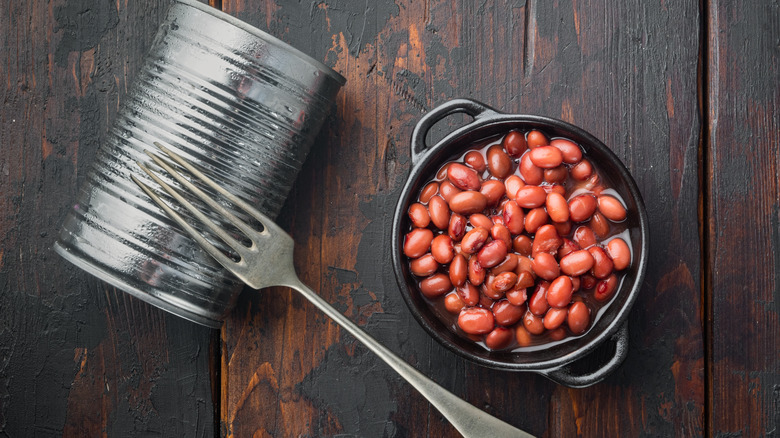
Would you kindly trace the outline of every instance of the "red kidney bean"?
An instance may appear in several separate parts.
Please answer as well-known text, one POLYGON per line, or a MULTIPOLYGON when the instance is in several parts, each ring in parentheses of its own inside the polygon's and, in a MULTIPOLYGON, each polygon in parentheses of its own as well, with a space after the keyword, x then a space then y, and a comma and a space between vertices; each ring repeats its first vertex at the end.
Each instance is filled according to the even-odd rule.
POLYGON ((506 151, 509 155, 516 158, 521 156, 528 148, 526 140, 524 136, 521 132, 517 131, 511 131, 502 139, 502 145, 506 151))
POLYGON ((490 229, 490 234, 493 239, 502 241, 508 249, 512 247, 512 241, 511 234, 505 225, 501 224, 494 224, 490 229))
POLYGON ((608 242, 606 248, 607 253, 613 261, 614 265, 614 269, 620 271, 628 268, 631 262, 631 251, 627 244, 622 238, 616 237, 608 242))
POLYGON ((456 287, 460 287, 466 282, 468 271, 467 263, 466 259, 463 255, 459 254, 454 256, 449 266, 449 275, 451 283, 456 287))
POLYGON ((576 196, 568 202, 570 213, 570 219, 575 222, 583 222, 589 219, 595 213, 597 206, 597 201, 592 195, 586 194, 576 196))
POLYGON ((568 175, 568 170, 565 166, 561 165, 554 168, 544 169, 544 181, 551 183, 563 183, 566 179, 568 175))
POLYGON ((436 179, 441 180, 445 179, 446 177, 448 168, 451 163, 447 162, 449 163, 444 164, 437 172, 436 177, 436 179))
POLYGON ((533 342, 532 336, 525 327, 524 325, 517 325, 515 328, 515 335, 516 341, 519 346, 524 347, 530 346, 533 342))
POLYGON ((497 180, 488 180, 483 182, 481 187, 479 191, 486 197, 488 206, 493 206, 497 205, 505 193, 505 184, 497 180))
POLYGON ((581 282, 581 288, 584 290, 589 290, 595 288, 598 282, 596 278, 589 274, 582 274, 584 275, 580 276, 581 282))
POLYGON ((467 223, 466 218, 462 215, 455 213, 450 216, 449 221, 448 228, 447 228, 449 237, 454 241, 457 242, 461 241, 464 236, 466 232, 466 227, 467 223))
POLYGON ((562 325, 564 321, 566 321, 568 312, 568 308, 550 308, 544 317, 543 320, 544 327, 548 330, 552 330, 556 329, 562 325))
POLYGON ((602 195, 598 197, 598 207, 600 212, 608 219, 614 222, 622 222, 627 216, 626 209, 618 199, 609 195, 602 195))
POLYGON ((567 235, 571 234, 572 229, 572 225, 571 221, 566 221, 564 222, 553 222, 553 224, 552 224, 556 229, 559 235, 567 235))
POLYGON ((438 263, 430 253, 428 253, 418 258, 414 259, 410 262, 410 271, 415 275, 421 277, 426 277, 431 275, 437 271, 439 267, 438 263))
MULTIPOLYGON (((596 173, 594 173, 582 183, 581 187, 585 189, 590 191, 595 192, 596 188, 601 187, 601 181, 600 176, 596 173)), ((598 194, 593 193, 596 195, 598 194)))
POLYGON ((569 209, 565 198, 561 194, 555 193, 551 193, 547 195, 546 202, 547 213, 554 222, 562 223, 569 220, 569 209))
POLYGON ((492 228, 493 224, 492 220, 483 214, 479 213, 477 214, 473 214, 469 216, 469 223, 474 227, 482 227, 489 230, 492 228))
POLYGON ((566 189, 563 185, 559 184, 554 184, 550 185, 547 185, 541 186, 549 196, 550 193, 557 193, 563 196, 567 195, 566 194, 566 189))
POLYGON ((467 232, 461 241, 461 250, 467 254, 474 254, 484 245, 487 240, 489 234, 488 230, 482 227, 477 227, 467 232))
POLYGON ((603 238, 607 236, 610 230, 610 226, 606 218, 599 212, 593 213, 593 215, 589 224, 594 233, 599 237, 603 238))
POLYGON ((542 146, 548 145, 549 142, 546 136, 541 132, 537 130, 531 130, 526 136, 528 147, 532 149, 542 146))
POLYGON ((617 277, 614 273, 605 279, 600 280, 596 287, 594 298, 599 301, 606 301, 612 297, 616 290, 619 282, 617 277))
POLYGON ((514 287, 517 280, 517 275, 513 272, 509 271, 498 274, 493 280, 491 284, 492 288, 496 291, 501 293, 505 293, 510 290, 514 287))
POLYGON ((553 307, 562 308, 567 307, 571 300, 574 289, 571 278, 565 275, 562 275, 553 280, 550 285, 547 292, 547 302, 553 307))
POLYGON ((519 263, 517 272, 518 278, 516 283, 516 287, 523 288, 528 288, 534 285, 535 280, 531 270, 521 269, 519 263))
POLYGON ((414 203, 409 207, 408 214, 414 227, 420 228, 424 228, 429 225, 431 220, 426 207, 419 203, 414 203))
MULTIPOLYGON (((490 309, 495 302, 495 300, 494 300, 483 293, 480 294, 479 306, 486 309, 490 309)), ((483 292, 484 290, 484 285, 480 288, 483 292)))
POLYGON ((579 245, 575 242, 569 239, 563 238, 563 244, 559 247, 557 255, 559 260, 569 254, 573 252, 581 249, 579 245))
POLYGON ((503 261, 507 254, 508 249, 505 243, 500 240, 493 240, 484 245, 477 254, 477 259, 483 268, 491 268, 497 265, 503 261))
POLYGON ((480 173, 483 173, 487 168, 483 155, 478 151, 473 150, 466 153, 464 158, 464 162, 480 173))
POLYGON ((573 237, 575 242, 583 249, 586 249, 596 244, 597 240, 595 235, 592 230, 587 226, 581 226, 576 229, 573 237))
POLYGON ((582 302, 574 302, 568 309, 567 324, 572 333, 576 335, 584 333, 587 328, 590 321, 590 312, 587 306, 582 302))
POLYGON ((555 139, 550 141, 550 145, 557 148, 561 151, 564 163, 570 164, 574 164, 579 163, 582 159, 582 152, 578 145, 573 142, 569 140, 563 139, 555 139))
POLYGON ((468 261, 468 276, 469 282, 475 286, 481 285, 484 281, 486 276, 486 272, 482 266, 479 263, 476 257, 471 257, 468 261))
POLYGON ((516 288, 506 292, 505 296, 508 301, 512 304, 516 306, 520 306, 527 301, 527 288, 516 288))
POLYGON ((487 198, 481 193, 477 191, 463 191, 453 196, 449 203, 449 206, 452 211, 461 214, 471 214, 481 212, 487 205, 487 198))
POLYGON ((507 327, 511 326, 518 322, 522 317, 525 310, 523 307, 513 305, 507 299, 503 299, 498 301, 493 305, 492 310, 496 324, 507 327))
POLYGON ((535 254, 533 261, 533 270, 538 276, 547 280, 553 280, 559 275, 560 271, 558 263, 555 259, 555 257, 548 253, 542 253, 535 254))
POLYGON ((439 189, 440 195, 447 203, 451 202, 452 198, 459 193, 463 191, 458 188, 448 180, 441 182, 439 189))
POLYGON ((510 232, 512 234, 519 234, 523 231, 524 225, 524 215, 523 211, 515 201, 508 201, 504 206, 502 215, 504 224, 510 232))
POLYGON ((457 287, 456 290, 460 298, 462 299, 466 306, 472 307, 478 305, 480 298, 480 294, 478 288, 469 282, 466 282, 462 285, 457 287))
POLYGON ((523 325, 526 330, 530 333, 534 335, 541 335, 545 330, 542 318, 529 311, 525 315, 523 319, 523 325))
POLYGON ((495 178, 505 178, 512 173, 513 162, 507 153, 502 149, 500 145, 493 145, 487 149, 487 162, 488 170, 495 178))
POLYGON ((498 275, 504 272, 508 272, 509 271, 514 272, 517 266, 518 262, 518 258, 517 254, 509 253, 504 259, 501 263, 490 269, 490 273, 494 275, 498 275))
POLYGON ((465 304, 458 294, 453 292, 448 294, 444 298, 444 302, 445 308, 449 313, 454 314, 459 314, 461 310, 465 307, 465 304))
POLYGON ((429 200, 428 209, 431 220, 436 227, 442 230, 447 229, 450 218, 450 209, 446 201, 439 196, 434 196, 429 200))
POLYGON ((448 276, 439 272, 421 281, 419 285, 419 288, 423 295, 430 299, 440 296, 449 291, 453 288, 448 276))
POLYGON ((506 196, 511 200, 515 200, 517 196, 517 192, 525 186, 525 182, 517 175, 510 175, 504 182, 506 196))
POLYGON ((468 190, 477 191, 481 186, 480 178, 476 170, 459 163, 451 163, 447 171, 447 178, 458 188, 462 190, 468 190))
POLYGON ((504 327, 495 327, 491 332, 486 335, 485 340, 485 345, 489 348, 493 350, 499 350, 508 347, 511 343, 515 334, 510 330, 504 327))
POLYGON ((560 269, 564 274, 572 276, 579 276, 584 274, 590 270, 593 266, 594 262, 593 256, 586 250, 577 250, 560 259, 560 269))
POLYGON ((598 246, 593 246, 588 249, 594 260, 594 264, 590 272, 598 279, 604 279, 612 273, 613 269, 613 262, 602 248, 598 246))
POLYGON ((538 253, 542 252, 547 253, 556 253, 558 249, 563 242, 554 226, 548 224, 540 227, 536 232, 532 247, 532 256, 536 257, 538 253))
POLYGON ((419 199, 420 203, 428 203, 432 196, 438 193, 439 188, 439 184, 436 182, 430 182, 423 188, 420 194, 419 199))
POLYGON ((580 290, 581 282, 580 277, 576 276, 574 277, 569 277, 571 278, 573 291, 576 292, 580 290))
POLYGON ((529 256, 518 255, 518 265, 516 269, 516 273, 520 274, 522 272, 527 272, 535 277, 535 275, 533 272, 533 261, 529 256))
POLYGON ((514 251, 522 255, 527 256, 531 255, 533 241, 528 236, 524 235, 517 235, 513 240, 513 244, 512 246, 514 251))
POLYGON ((550 284, 544 280, 536 285, 535 289, 528 301, 528 309, 537 316, 543 316, 550 307, 546 297, 546 293, 550 284))
POLYGON ((492 331, 494 327, 494 318, 491 311, 483 308, 471 307, 462 310, 458 318, 458 325, 465 333, 478 335, 479 334, 486 334, 492 331))
POLYGON ((433 238, 433 234, 431 230, 422 228, 415 228, 406 235, 404 240, 403 251, 406 256, 412 258, 418 258, 428 252, 433 238))
POLYGON ((451 262, 454 256, 454 253, 452 240, 448 235, 440 234, 433 238, 430 248, 431 253, 436 261, 441 264, 446 264, 451 262))
POLYGON ((519 168, 519 172, 526 184, 533 185, 540 185, 544 180, 544 171, 532 162, 528 153, 523 155, 520 161, 519 168))
POLYGON ((581 162, 572 167, 570 173, 573 179, 580 181, 584 181, 588 179, 592 174, 593 170, 592 166, 588 160, 582 160, 581 162))
POLYGON ((545 191, 542 187, 529 185, 520 189, 517 193, 515 201, 520 206, 526 208, 532 208, 541 207, 545 203, 547 195, 545 191))
POLYGON ((540 227, 548 223, 548 216, 547 211, 543 208, 539 207, 530 210, 527 214, 525 218, 525 223, 524 225, 527 232, 532 234, 537 232, 540 227))
POLYGON ((563 157, 561 152, 559 149, 552 146, 540 146, 530 151, 529 152, 531 161, 538 167, 545 169, 549 169, 557 167, 561 165, 563 161, 563 157))
POLYGON ((495 276, 488 274, 480 288, 481 293, 486 296, 493 300, 498 300, 504 297, 505 291, 495 289, 493 285, 495 281, 495 276))
POLYGON ((548 335, 549 339, 553 342, 561 340, 566 337, 566 331, 561 327, 556 328, 556 329, 548 331, 548 335))

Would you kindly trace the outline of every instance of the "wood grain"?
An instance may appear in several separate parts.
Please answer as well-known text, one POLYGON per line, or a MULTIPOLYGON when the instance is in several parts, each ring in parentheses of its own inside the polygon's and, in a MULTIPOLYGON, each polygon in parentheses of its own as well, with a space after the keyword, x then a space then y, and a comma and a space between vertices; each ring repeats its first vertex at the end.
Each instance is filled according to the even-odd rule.
MULTIPOLYGON (((694 2, 575 2, 429 1, 380 6, 333 0, 305 6, 295 2, 223 1, 223 9, 269 32, 334 67, 348 79, 332 117, 311 154, 280 220, 296 238, 297 267, 304 280, 379 340, 454 393, 510 423, 541 436, 575 436, 700 435, 704 433, 704 358, 700 301, 700 261, 697 206, 700 127, 697 103, 697 64, 699 56, 699 9, 694 2), (641 297, 630 319, 631 350, 625 365, 605 382, 586 390, 568 390, 536 375, 490 371, 464 361, 432 342, 409 316, 393 279, 388 251, 392 210, 410 165, 408 139, 420 113, 452 97, 474 97, 504 111, 549 115, 581 125, 612 147, 634 173, 649 208, 652 240, 650 268, 641 297)), ((222 429, 227 436, 327 436, 335 434, 370 436, 457 436, 455 430, 410 387, 300 298, 280 290, 245 296, 223 331, 222 429)), ((438 136, 463 120, 443 122, 438 136)))
POLYGON ((49 1, 4 2, 0 16, 0 182, 0 436, 213 436, 214 430, 209 374, 211 332, 159 311, 95 279, 65 262, 50 249, 94 153, 103 139, 165 11, 167 4, 155 2, 49 1))
POLYGON ((708 133, 706 193, 707 207, 709 297, 711 316, 711 413, 708 426, 711 436, 776 436, 780 427, 780 265, 780 153, 777 148, 780 141, 780 7, 777 1, 749 5, 744 2, 714 1, 708 4, 708 60, 707 101, 708 133))

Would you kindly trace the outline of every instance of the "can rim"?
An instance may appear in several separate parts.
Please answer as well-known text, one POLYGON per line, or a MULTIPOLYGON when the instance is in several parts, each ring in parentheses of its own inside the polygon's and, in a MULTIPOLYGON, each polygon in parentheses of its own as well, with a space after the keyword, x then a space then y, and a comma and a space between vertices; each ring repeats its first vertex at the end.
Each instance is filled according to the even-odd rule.
POLYGON ((342 86, 346 83, 346 78, 330 67, 299 50, 287 43, 245 22, 233 16, 213 7, 194 0, 174 0, 178 3, 189 6, 211 15, 232 25, 258 37, 278 47, 290 52, 294 55, 311 64, 316 68, 326 73, 335 80, 342 86))

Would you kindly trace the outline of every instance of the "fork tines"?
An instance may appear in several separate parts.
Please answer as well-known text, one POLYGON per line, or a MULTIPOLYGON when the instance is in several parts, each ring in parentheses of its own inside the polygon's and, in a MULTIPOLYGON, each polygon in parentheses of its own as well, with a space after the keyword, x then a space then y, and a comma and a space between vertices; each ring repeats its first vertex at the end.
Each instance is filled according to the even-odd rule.
POLYGON ((234 269, 245 264, 246 257, 256 251, 256 242, 268 229, 269 219, 240 199, 227 191, 205 175, 184 159, 158 142, 154 142, 155 146, 173 161, 184 168, 194 177, 206 184, 217 193, 254 218, 265 228, 263 232, 258 232, 208 195, 182 175, 160 156, 147 150, 145 153, 160 167, 191 193, 194 197, 203 202, 228 223, 235 227, 248 237, 252 246, 247 246, 238 241, 223 228, 215 223, 176 190, 140 161, 136 164, 155 181, 163 191, 172 197, 196 218, 199 222, 223 241, 240 257, 236 262, 223 253, 159 197, 155 191, 135 177, 131 176, 134 182, 172 219, 194 239, 216 260, 229 269, 234 269))

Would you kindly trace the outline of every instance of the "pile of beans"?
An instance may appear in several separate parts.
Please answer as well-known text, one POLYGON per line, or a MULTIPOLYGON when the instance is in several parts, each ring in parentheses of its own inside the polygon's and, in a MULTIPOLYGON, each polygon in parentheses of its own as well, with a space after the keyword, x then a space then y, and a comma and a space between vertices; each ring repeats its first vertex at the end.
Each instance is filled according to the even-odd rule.
POLYGON ((618 289, 623 271, 631 265, 632 255, 625 223, 627 211, 617 192, 605 185, 596 168, 584 155, 579 145, 566 138, 551 138, 537 130, 511 131, 500 139, 476 144, 462 156, 445 164, 423 188, 408 210, 411 225, 403 244, 403 253, 409 258, 409 269, 418 280, 418 289, 436 312, 453 330, 492 350, 513 349, 554 342, 585 333, 618 289))

